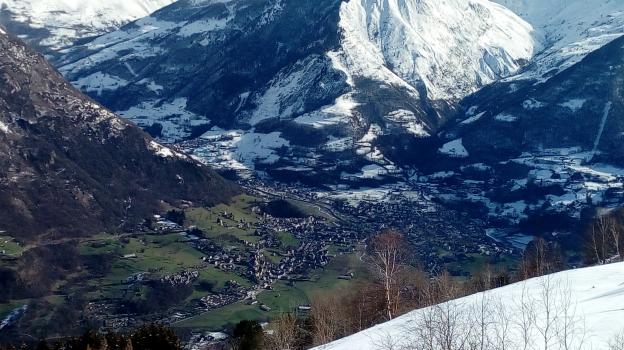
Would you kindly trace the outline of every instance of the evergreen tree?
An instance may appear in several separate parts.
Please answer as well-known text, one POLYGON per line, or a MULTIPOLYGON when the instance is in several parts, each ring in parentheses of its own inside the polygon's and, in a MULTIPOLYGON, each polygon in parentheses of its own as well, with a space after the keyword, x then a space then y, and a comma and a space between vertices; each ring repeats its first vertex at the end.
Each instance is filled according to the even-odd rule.
POLYGON ((165 326, 157 324, 149 324, 141 327, 134 332, 131 337, 132 347, 133 350, 177 350, 181 349, 181 344, 177 335, 169 328, 165 326))
POLYGON ((260 324, 256 321, 247 320, 243 320, 236 325, 233 331, 233 336, 235 344, 235 348, 239 350, 258 350, 262 349, 263 344, 264 336, 263 330, 260 324))

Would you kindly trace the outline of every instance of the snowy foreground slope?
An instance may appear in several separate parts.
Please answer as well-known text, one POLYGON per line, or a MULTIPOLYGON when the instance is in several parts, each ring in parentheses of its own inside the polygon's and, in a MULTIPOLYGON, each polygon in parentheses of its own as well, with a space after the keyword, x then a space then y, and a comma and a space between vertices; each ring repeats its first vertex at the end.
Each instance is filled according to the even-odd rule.
POLYGON ((568 271, 530 280, 470 296, 429 308, 417 310, 391 321, 318 348, 324 350, 354 349, 365 350, 402 349, 403 345, 410 349, 417 349, 415 339, 417 330, 423 331, 427 320, 442 321, 445 315, 454 339, 460 341, 469 325, 477 338, 483 328, 491 344, 506 343, 505 349, 544 349, 545 337, 549 348, 558 350, 565 339, 569 349, 608 349, 609 342, 624 329, 624 275, 624 263, 612 264, 568 271), (525 348, 525 338, 530 340, 525 348), (485 328, 477 325, 486 324, 485 328))
POLYGON ((56 50, 68 45, 78 39, 100 35, 116 29, 133 20, 146 16, 159 9, 174 2, 176 0, 0 0, 0 22, 9 28, 13 27, 12 33, 19 34, 30 43, 45 48, 56 50))

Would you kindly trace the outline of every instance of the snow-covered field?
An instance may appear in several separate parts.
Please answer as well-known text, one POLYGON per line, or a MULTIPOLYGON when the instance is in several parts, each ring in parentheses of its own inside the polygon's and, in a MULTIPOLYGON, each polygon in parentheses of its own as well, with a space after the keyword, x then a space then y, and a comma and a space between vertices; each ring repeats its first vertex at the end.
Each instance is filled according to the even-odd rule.
POLYGON ((170 102, 148 101, 143 101, 140 105, 131 107, 128 110, 116 112, 120 115, 131 120, 138 125, 142 127, 148 127, 154 123, 160 123, 163 127, 163 131, 162 140, 172 140, 181 139, 188 136, 192 127, 208 123, 203 117, 187 110, 187 98, 178 98, 170 102))
MULTIPOLYGON (((412 312, 386 323, 318 348, 324 350, 365 350, 420 349, 417 345, 428 319, 448 325, 454 341, 461 342, 470 327, 472 334, 481 340, 481 330, 490 344, 506 344, 505 349, 566 349, 560 345, 565 342, 568 349, 608 349, 609 342, 624 330, 624 325, 621 321, 624 317, 624 262, 607 265, 572 270, 529 280, 412 312)), ((487 348, 503 349, 495 345, 487 348)), ((431 349, 443 349, 437 345, 431 349)))
POLYGON ((237 130, 226 131, 218 128, 214 128, 204 134, 201 139, 207 143, 193 150, 193 155, 199 160, 218 168, 234 169, 239 170, 253 170, 256 163, 271 164, 279 160, 277 153, 278 149, 289 146, 289 142, 281 137, 280 132, 275 132, 268 134, 262 134, 237 130))
POLYGON ((463 147, 462 139, 457 139, 443 145, 443 147, 439 149, 440 153, 448 155, 452 157, 464 158, 469 156, 468 152, 464 146, 463 147))
MULTIPOLYGON (((485 181, 465 179, 467 175, 476 171, 486 175, 491 171, 490 167, 478 163, 462 167, 458 172, 451 171, 435 173, 427 176, 416 176, 410 180, 415 187, 421 186, 438 198, 450 203, 459 201, 477 204, 485 206, 491 218, 504 219, 514 225, 527 218, 530 212, 541 212, 545 207, 554 212, 566 213, 569 217, 579 219, 582 209, 587 206, 588 200, 603 207, 612 209, 621 206, 622 188, 624 181, 624 169, 611 165, 599 163, 586 163, 594 154, 590 151, 584 151, 579 148, 545 149, 538 153, 527 153, 503 163, 518 164, 530 168, 526 177, 505 179, 508 193, 527 191, 531 186, 538 188, 556 188, 557 191, 546 194, 534 201, 527 201, 520 197, 507 201, 488 196, 485 189, 485 181), (461 186, 447 186, 439 181, 455 177, 461 186)), ((451 156, 457 156, 453 147, 447 146, 444 150, 451 156)))

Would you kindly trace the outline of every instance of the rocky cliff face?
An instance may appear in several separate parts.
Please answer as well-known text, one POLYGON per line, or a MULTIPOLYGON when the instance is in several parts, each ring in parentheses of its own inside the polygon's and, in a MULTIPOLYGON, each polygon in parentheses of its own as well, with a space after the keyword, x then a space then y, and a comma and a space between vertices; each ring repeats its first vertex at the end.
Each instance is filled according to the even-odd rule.
POLYGON ((174 203, 180 200, 214 203, 226 200, 237 190, 209 169, 199 165, 189 157, 157 143, 138 128, 116 116, 72 87, 40 55, 25 47, 24 43, 0 31, 0 229, 23 239, 91 234, 135 223, 150 215, 162 200, 174 203))

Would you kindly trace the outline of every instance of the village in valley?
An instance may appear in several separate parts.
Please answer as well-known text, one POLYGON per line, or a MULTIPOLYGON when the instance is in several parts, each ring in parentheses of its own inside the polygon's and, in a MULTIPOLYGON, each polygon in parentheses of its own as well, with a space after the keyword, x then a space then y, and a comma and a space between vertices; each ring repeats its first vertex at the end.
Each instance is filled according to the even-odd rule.
MULTIPOLYGON (((84 310, 80 322, 104 329, 124 330, 146 322, 165 322, 180 330, 188 330, 195 343, 208 342, 223 336, 222 331, 243 319, 267 321, 285 312, 306 315, 310 310, 310 301, 316 294, 367 282, 370 277, 366 268, 366 238, 388 229, 397 229, 410 245, 411 263, 431 274, 447 271, 456 278, 465 278, 479 271, 485 264, 506 269, 515 265, 533 235, 522 230, 523 221, 533 222, 532 209, 547 207, 550 218, 573 217, 594 197, 601 202, 611 198, 609 192, 621 182, 621 176, 604 177, 596 170, 573 163, 565 169, 554 168, 549 163, 531 158, 511 164, 465 166, 458 171, 406 176, 403 180, 381 183, 373 187, 332 185, 318 186, 296 185, 258 177, 239 177, 238 182, 245 192, 225 204, 205 208, 193 203, 163 204, 160 212, 137 226, 125 227, 116 233, 107 233, 72 241, 84 267, 54 287, 53 294, 30 300, 14 300, 0 306, 0 328, 7 328, 18 321, 32 331, 44 322, 37 311, 52 310, 61 314, 68 306, 84 310), (597 188, 582 198, 567 194, 588 182, 597 188), (509 191, 503 194, 489 190, 495 181, 509 186, 509 191), (517 196, 536 199, 532 202, 513 202, 517 196)), ((9 234, 0 232, 0 263, 9 264, 30 247, 21 246, 9 234)))
MULTIPOLYGON (((77 248, 86 267, 79 275, 70 277, 56 288, 53 295, 37 300, 33 307, 62 309, 63 305, 84 304, 84 314, 81 321, 104 329, 119 330, 128 329, 145 322, 165 322, 177 328, 191 330, 196 343, 221 337, 220 331, 243 319, 269 320, 283 312, 306 314, 310 310, 309 300, 316 294, 362 282, 368 278, 364 262, 365 238, 390 227, 404 232, 413 248, 413 263, 435 272, 444 269, 457 276, 466 276, 486 261, 505 264, 515 258, 519 252, 512 247, 492 240, 483 234, 483 223, 459 212, 428 202, 416 202, 398 192, 389 201, 363 196, 354 201, 328 197, 312 189, 297 188, 253 179, 242 182, 247 194, 237 196, 230 203, 207 208, 184 204, 176 208, 164 206, 161 214, 147 219, 139 226, 118 234, 105 234, 77 242, 77 248)), ((17 301, 0 307, 7 312, 6 324, 16 319, 36 325, 39 320, 22 309, 29 301, 17 301)))

